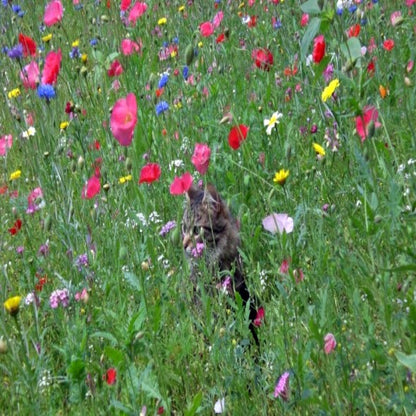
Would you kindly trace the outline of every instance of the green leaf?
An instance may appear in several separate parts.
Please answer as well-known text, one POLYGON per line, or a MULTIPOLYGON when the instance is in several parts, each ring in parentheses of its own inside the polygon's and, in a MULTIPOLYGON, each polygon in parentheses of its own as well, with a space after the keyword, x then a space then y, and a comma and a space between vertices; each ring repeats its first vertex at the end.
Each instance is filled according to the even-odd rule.
POLYGON ((416 372, 416 354, 408 355, 405 354, 399 351, 395 352, 396 357, 401 364, 408 368, 413 372, 416 372))
POLYGON ((112 343, 114 344, 118 344, 118 340, 117 339, 113 334, 106 332, 100 331, 94 332, 96 333, 91 334, 91 337, 99 338, 103 338, 108 340, 112 343))
POLYGON ((139 279, 134 273, 128 272, 124 272, 124 277, 126 281, 132 288, 133 289, 139 292, 143 291, 142 290, 141 284, 139 279))
POLYGON ((306 57, 308 53, 307 53, 310 45, 317 34, 320 28, 321 23, 321 19, 317 17, 314 17, 310 22, 301 42, 301 55, 302 57, 306 57))
POLYGON ((120 365, 124 360, 124 356, 122 351, 119 350, 109 346, 108 346, 104 348, 104 353, 107 357, 116 367, 120 365))
POLYGON ((185 411, 184 416, 192 416, 196 414, 199 407, 200 407, 202 400, 202 393, 200 390, 194 397, 192 403, 189 408, 185 411))
POLYGON ((341 45, 340 47, 343 54, 348 61, 354 62, 360 58, 361 58, 361 46, 360 42, 357 37, 351 37, 353 38, 349 38, 347 42, 342 44, 341 45))
POLYGON ((83 360, 79 358, 72 358, 71 362, 67 368, 67 374, 70 379, 80 381, 84 378, 85 370, 85 364, 83 360))
POLYGON ((318 4, 318 1, 316 0, 309 0, 300 6, 302 11, 305 13, 312 14, 316 14, 321 13, 321 10, 318 4))
POLYGON ((396 267, 389 269, 383 269, 390 272, 403 272, 412 271, 416 271, 416 264, 406 264, 408 265, 404 265, 396 267))

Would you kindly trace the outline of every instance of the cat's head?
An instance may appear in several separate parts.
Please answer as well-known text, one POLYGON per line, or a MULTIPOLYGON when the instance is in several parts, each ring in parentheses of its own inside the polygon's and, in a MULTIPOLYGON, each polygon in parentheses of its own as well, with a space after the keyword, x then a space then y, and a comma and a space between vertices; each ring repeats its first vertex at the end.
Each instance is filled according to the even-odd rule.
POLYGON ((211 262, 220 260, 228 246, 234 250, 238 245, 239 241, 238 232, 234 221, 229 212, 228 208, 222 200, 214 186, 209 185, 204 189, 197 188, 193 185, 188 191, 186 197, 186 202, 182 224, 183 242, 183 246, 186 253, 195 257, 197 247, 203 244, 205 253, 211 262))

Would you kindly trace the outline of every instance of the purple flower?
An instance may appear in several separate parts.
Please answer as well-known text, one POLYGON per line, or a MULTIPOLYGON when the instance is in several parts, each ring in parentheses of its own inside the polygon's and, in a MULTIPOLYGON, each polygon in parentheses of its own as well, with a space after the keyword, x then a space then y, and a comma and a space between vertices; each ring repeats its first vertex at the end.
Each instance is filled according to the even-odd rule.
POLYGON ((331 79, 333 75, 334 68, 332 64, 328 64, 325 70, 324 70, 322 74, 324 78, 326 83, 328 83, 331 79))
POLYGON ((46 244, 41 245, 38 251, 38 255, 41 255, 46 257, 49 253, 49 247, 48 243, 44 243, 46 244))
POLYGON ((51 293, 49 301, 51 308, 56 309, 59 305, 60 303, 63 307, 67 307, 69 303, 69 293, 68 289, 65 288, 61 290, 59 288, 51 293))
POLYGON ((165 237, 172 229, 176 227, 176 222, 174 221, 169 221, 164 225, 163 225, 159 234, 160 236, 165 237))
POLYGON ((88 267, 89 265, 87 252, 78 256, 75 261, 75 264, 78 270, 78 271, 82 271, 83 266, 84 267, 88 267))
POLYGON ((23 47, 20 43, 14 47, 7 52, 8 56, 12 59, 17 59, 22 57, 23 55, 23 47))
POLYGON ((196 243, 196 247, 191 250, 191 256, 195 258, 198 258, 202 256, 204 248, 204 243, 196 243))
POLYGON ((282 374, 277 383, 275 387, 274 394, 274 398, 280 397, 285 401, 289 400, 288 399, 289 387, 289 379, 290 373, 286 371, 286 372, 282 374))

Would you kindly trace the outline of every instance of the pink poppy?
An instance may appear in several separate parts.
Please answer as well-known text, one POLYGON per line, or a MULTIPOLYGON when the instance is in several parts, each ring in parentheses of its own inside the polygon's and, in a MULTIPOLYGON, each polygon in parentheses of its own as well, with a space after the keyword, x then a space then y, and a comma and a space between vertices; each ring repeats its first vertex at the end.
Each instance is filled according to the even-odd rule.
POLYGON ((325 40, 323 35, 318 35, 314 40, 314 46, 312 54, 312 58, 314 63, 319 63, 323 58, 325 54, 326 45, 325 40))
POLYGON ((126 97, 118 100, 115 104, 112 111, 110 122, 111 131, 118 142, 123 146, 129 146, 132 141, 137 120, 137 104, 135 95, 133 93, 129 93, 126 97))
POLYGON ((210 160, 211 151, 209 147, 205 144, 196 143, 195 147, 194 152, 191 160, 196 169, 201 175, 205 174, 208 168, 210 160))
POLYGON ((36 47, 37 49, 36 43, 31 37, 23 35, 22 33, 19 33, 18 38, 20 44, 22 45, 23 49, 23 56, 26 57, 30 55, 31 56, 36 56, 36 47))
POLYGON ((246 139, 249 129, 249 127, 245 125, 241 124, 238 126, 236 126, 231 129, 229 134, 228 139, 229 144, 232 149, 237 150, 240 146, 242 142, 246 139))
POLYGON ((43 70, 41 80, 42 85, 47 84, 52 85, 56 83, 57 79, 60 69, 61 65, 62 55, 61 49, 59 49, 58 52, 50 51, 46 56, 43 70))
POLYGON ((283 213, 278 214, 274 213, 263 219, 262 223, 265 230, 270 232, 275 235, 278 230, 281 235, 283 232, 290 233, 293 231, 294 226, 293 219, 287 215, 289 214, 283 213))
POLYGON ((375 107, 371 106, 366 106, 363 110, 363 114, 355 118, 356 129, 357 133, 361 138, 361 141, 364 142, 367 138, 371 138, 374 133, 374 129, 380 127, 381 123, 378 120, 378 112, 375 107))
POLYGON ((301 19, 300 23, 302 27, 305 27, 309 22, 309 14, 305 13, 304 13, 301 18, 301 19))
POLYGON ((7 153, 8 149, 10 149, 13 143, 13 139, 11 134, 7 134, 9 135, 5 135, 0 138, 0 156, 5 156, 7 153))
POLYGON ((207 37, 211 36, 214 32, 215 27, 213 23, 209 21, 203 23, 199 25, 200 32, 203 37, 207 37))
POLYGON ((147 8, 147 4, 145 3, 140 2, 136 2, 131 9, 128 16, 128 20, 130 24, 135 25, 137 21, 138 17, 139 18, 146 12, 147 8))
POLYGON ((383 42, 383 48, 387 51, 391 51, 394 47, 395 43, 394 40, 390 39, 388 39, 383 42))
POLYGON ((190 188, 192 184, 193 179, 190 173, 186 172, 180 177, 175 176, 174 180, 170 186, 170 193, 173 195, 179 195, 184 193, 188 191, 190 188))
POLYGON ((23 67, 22 71, 20 73, 20 78, 22 82, 24 87, 27 89, 36 89, 39 82, 40 75, 40 71, 38 65, 36 61, 33 61, 23 67))
POLYGON ((260 307, 257 312, 256 314, 256 318, 253 320, 253 324, 257 327, 259 327, 263 324, 265 317, 265 311, 263 307, 260 307))
POLYGON ((289 270, 291 259, 289 258, 290 259, 285 259, 283 260, 279 269, 279 272, 282 274, 286 274, 290 271, 289 270))
POLYGON ((81 198, 84 199, 90 199, 97 195, 100 191, 101 186, 99 177, 95 176, 94 174, 87 182, 84 186, 81 193, 81 198))
POLYGON ((47 26, 51 26, 61 21, 63 17, 63 6, 60 0, 53 0, 46 6, 44 14, 44 24, 47 26))
POLYGON ((139 53, 141 52, 142 44, 140 40, 139 43, 138 43, 126 38, 122 40, 121 45, 121 52, 125 55, 130 55, 136 52, 139 53))
POLYGON ((140 173, 139 184, 146 183, 151 183, 159 179, 159 178, 161 174, 161 169, 158 163, 149 163, 142 168, 140 173))
POLYGON ((112 77, 121 75, 123 72, 123 68, 120 62, 116 59, 111 63, 110 67, 107 71, 108 76, 112 77))
POLYGON ((325 335, 324 340, 325 343, 324 348, 325 354, 330 354, 336 347, 337 343, 335 338, 333 334, 331 333, 329 333, 325 335))
POLYGON ((219 11, 214 17, 212 23, 215 29, 220 26, 222 19, 223 21, 223 15, 224 15, 222 11, 219 11))
POLYGON ((43 198, 43 192, 41 188, 40 187, 36 187, 28 196, 28 203, 29 205, 33 205, 37 200, 43 198))

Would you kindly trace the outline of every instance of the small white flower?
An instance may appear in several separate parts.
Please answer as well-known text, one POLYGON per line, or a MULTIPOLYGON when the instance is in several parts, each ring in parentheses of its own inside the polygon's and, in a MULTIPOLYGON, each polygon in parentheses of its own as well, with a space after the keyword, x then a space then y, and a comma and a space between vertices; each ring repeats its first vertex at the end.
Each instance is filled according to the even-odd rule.
POLYGON ((280 123, 280 118, 284 117, 283 116, 283 114, 276 111, 276 112, 273 113, 271 118, 269 119, 265 119, 264 122, 264 126, 266 127, 266 131, 267 135, 271 135, 272 129, 273 129, 275 125, 280 123))
POLYGON ((214 410, 215 414, 220 414, 224 412, 225 410, 225 398, 222 398, 218 400, 217 401, 214 405, 214 410))

